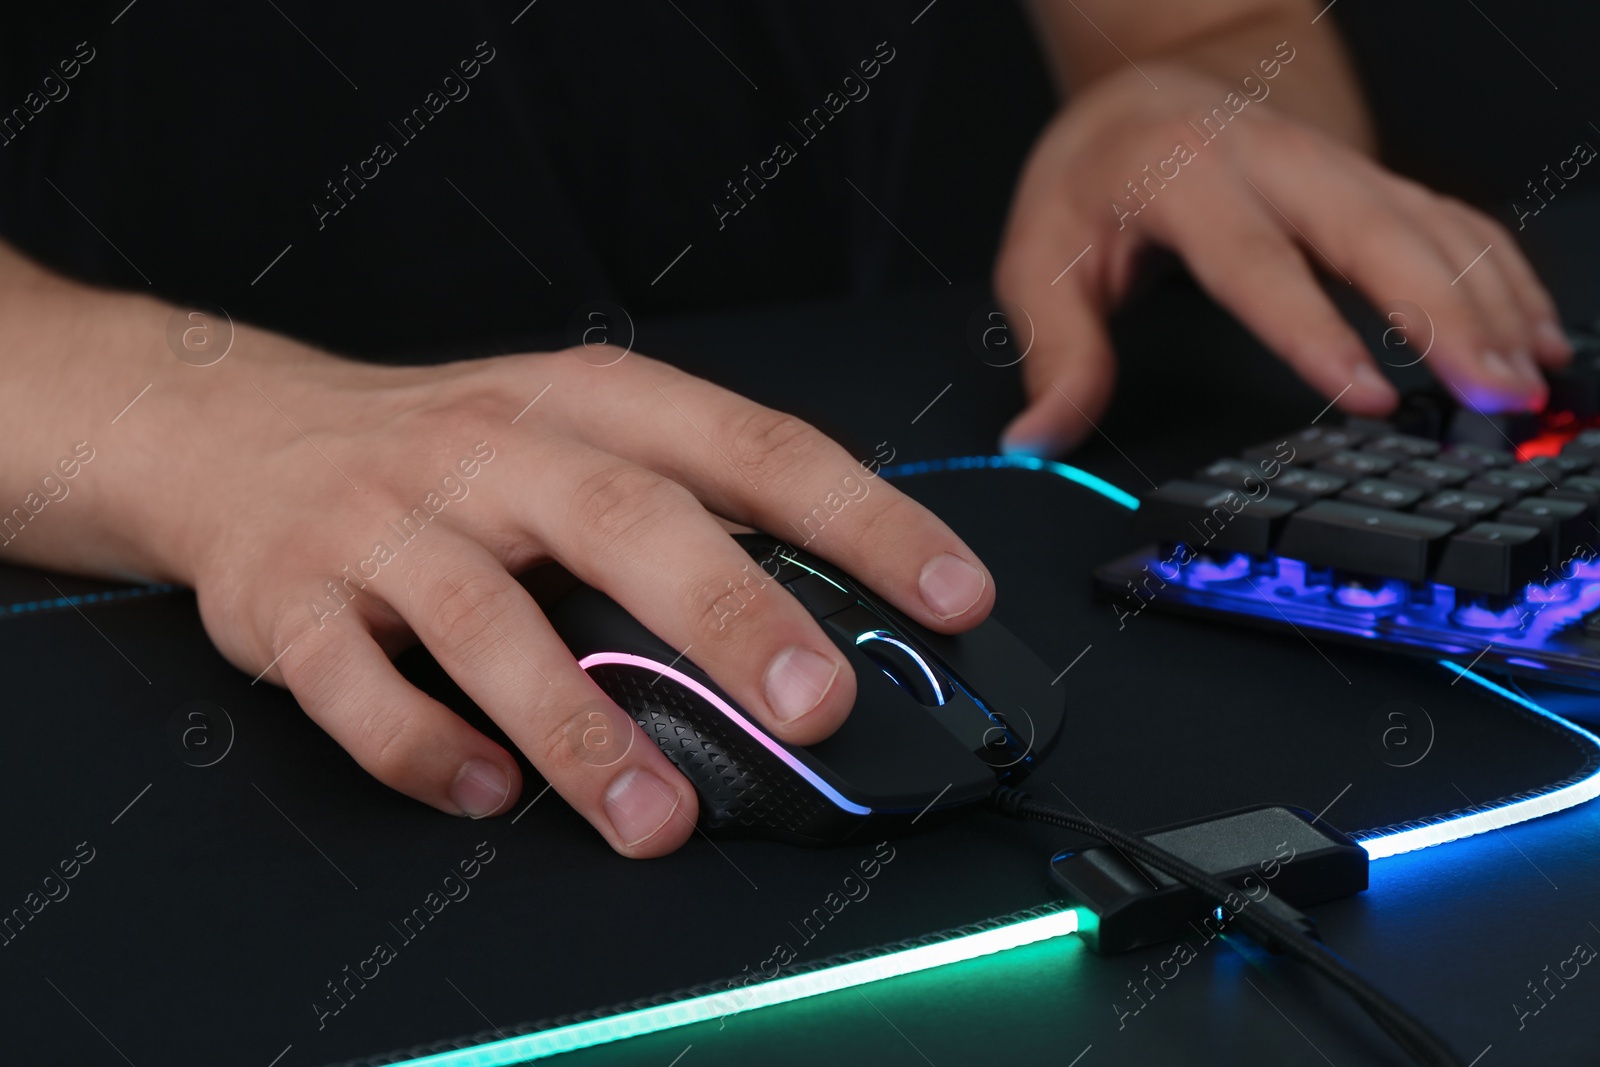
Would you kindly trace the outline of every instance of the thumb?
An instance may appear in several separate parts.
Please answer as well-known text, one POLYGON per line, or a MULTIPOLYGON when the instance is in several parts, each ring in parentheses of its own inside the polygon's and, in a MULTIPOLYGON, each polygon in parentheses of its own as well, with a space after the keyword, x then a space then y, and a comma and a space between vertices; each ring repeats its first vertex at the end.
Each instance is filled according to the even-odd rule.
POLYGON ((1030 322, 1032 344, 1021 364, 1028 405, 1006 428, 1000 441, 1003 453, 1051 456, 1071 449, 1093 431, 1095 421, 1109 402, 1115 380, 1116 364, 1099 307, 1084 286, 1091 274, 1081 262, 1069 274, 1041 259, 1026 268, 1009 264, 997 286, 1002 308, 1020 336, 1027 337, 1030 322), (1081 268, 1080 280, 1072 277, 1081 268))

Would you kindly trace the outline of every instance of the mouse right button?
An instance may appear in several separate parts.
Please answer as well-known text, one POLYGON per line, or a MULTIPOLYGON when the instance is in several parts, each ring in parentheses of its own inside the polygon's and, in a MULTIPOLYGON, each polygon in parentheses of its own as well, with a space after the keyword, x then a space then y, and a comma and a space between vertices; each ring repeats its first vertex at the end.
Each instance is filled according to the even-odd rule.
POLYGON ((990 709, 1024 732, 1024 741, 1031 752, 1040 756, 1048 753, 1059 736, 1065 721, 1065 689, 1053 684, 1051 670, 1023 643, 993 618, 958 636, 922 631, 919 639, 941 660, 939 666, 990 709))

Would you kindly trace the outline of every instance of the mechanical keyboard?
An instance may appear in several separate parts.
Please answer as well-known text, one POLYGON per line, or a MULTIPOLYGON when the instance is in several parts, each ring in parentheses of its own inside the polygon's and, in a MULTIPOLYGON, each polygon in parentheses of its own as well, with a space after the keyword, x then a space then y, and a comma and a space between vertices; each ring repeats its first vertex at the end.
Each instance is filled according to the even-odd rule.
POLYGON ((1319 417, 1318 423, 1224 457, 1142 495, 1132 523, 1146 547, 1097 568, 1094 581, 1124 627, 1148 605, 1424 654, 1456 656, 1515 675, 1600 691, 1600 335, 1574 332, 1572 365, 1550 375, 1550 400, 1543 413, 1489 416, 1460 404, 1440 387, 1409 393, 1389 420, 1319 417))

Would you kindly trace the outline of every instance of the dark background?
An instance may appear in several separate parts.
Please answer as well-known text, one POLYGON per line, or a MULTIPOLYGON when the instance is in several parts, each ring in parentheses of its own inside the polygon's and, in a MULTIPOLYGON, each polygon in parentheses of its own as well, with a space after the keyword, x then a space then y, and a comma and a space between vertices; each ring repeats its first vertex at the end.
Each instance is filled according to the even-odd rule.
MULTIPOLYGON (((125 0, 84 8, 30 9, 13 17, 0 41, 0 107, 14 107, 80 39, 97 49, 62 102, 49 105, 0 156, 0 232, 34 255, 80 278, 225 306, 235 316, 364 358, 398 359, 505 350, 562 332, 572 310, 588 299, 618 300, 636 318, 803 299, 873 296, 950 281, 985 283, 1014 178, 1034 135, 1055 105, 1035 47, 1016 5, 941 0, 910 24, 925 3, 768 5, 540 1, 510 25, 522 3, 466 2, 439 8, 370 2, 315 8, 141 2, 110 25, 125 0), (496 51, 463 102, 450 104, 409 146, 388 130, 483 39, 496 51), (802 145, 788 130, 883 40, 897 56, 814 142, 802 145), (396 143, 399 157, 319 232, 310 204, 345 165, 356 165, 380 136, 396 143), (710 203, 780 137, 796 142, 799 157, 720 231, 710 203), (933 268, 888 226, 873 205, 925 253, 933 268), (649 284, 689 244, 694 247, 657 285, 649 284), (288 245, 294 246, 256 285, 250 283, 288 245)), ((1344 27, 1365 82, 1388 162, 1515 225, 1510 202, 1582 138, 1592 138, 1594 9, 1564 3, 1339 1, 1306 35, 1344 27)), ((1547 210, 1523 234, 1536 249, 1561 223, 1547 210)))

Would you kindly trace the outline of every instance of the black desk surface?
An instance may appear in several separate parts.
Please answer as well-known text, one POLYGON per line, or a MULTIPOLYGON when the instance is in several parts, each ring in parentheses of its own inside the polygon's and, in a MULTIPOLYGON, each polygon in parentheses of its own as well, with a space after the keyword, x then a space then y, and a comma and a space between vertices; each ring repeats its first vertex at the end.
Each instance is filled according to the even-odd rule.
MULTIPOLYGON (((518 821, 469 824, 433 813, 372 783, 277 691, 251 686, 205 646, 187 593, 2 617, 9 731, 0 764, 8 847, 0 910, 19 904, 60 861, 95 850, 70 887, 0 950, 0 1061, 36 1064, 250 1064, 310 1067, 731 976, 759 960, 872 846, 814 852, 749 841, 714 850, 698 839, 672 858, 641 865, 617 859, 558 802, 540 802, 518 821), (212 767, 186 766, 170 744, 175 715, 192 698, 226 705, 237 730, 232 750, 212 767), (459 862, 493 849, 468 898, 452 904, 415 941, 386 933, 459 862), (311 1002, 382 937, 402 946, 394 963, 321 1028, 311 1002)), ((989 471, 908 481, 992 562, 1002 591, 998 613, 1054 664, 1095 645, 1069 676, 1076 719, 1040 776, 1101 817, 1138 827, 1261 800, 1334 807, 1329 820, 1355 829, 1455 806, 1453 790, 1478 800, 1568 772, 1572 754, 1428 664, 1329 647, 1344 686, 1318 652, 1294 640, 1146 614, 1119 636, 1108 608, 1089 601, 1086 567, 1123 543, 1119 513, 1097 497, 1041 475, 989 471), (1439 717, 1436 752, 1412 769, 1383 766, 1365 743, 1372 711, 1397 695, 1428 705, 1439 717)), ((1309 976, 1232 937, 1207 946, 1135 1014, 1128 984, 1171 954, 1166 947, 1102 959, 1067 937, 975 961, 568 1055, 567 1063, 1145 1063, 1402 1063, 1361 1013, 1309 976)), ((1375 863, 1369 893, 1314 910, 1326 940, 1482 1063, 1594 1063, 1600 978, 1574 978, 1535 1016, 1527 989, 1585 942, 1600 944, 1600 808, 1585 806, 1499 833, 1375 863)), ((637 346, 813 419, 861 455, 887 440, 901 460, 986 452, 1020 397, 1013 372, 986 366, 966 347, 967 323, 985 295, 955 288, 871 306, 793 308, 642 327, 637 346)), ((1324 405, 1190 289, 1168 282, 1118 321, 1124 369, 1116 406, 1073 461, 1131 490, 1306 422, 1324 405)), ((1059 836, 978 816, 899 843, 872 892, 807 947, 813 958, 1048 901, 1043 861, 1059 836)), ((1596 272, 1570 249, 1546 252, 1569 313, 1594 315, 1582 292, 1596 272)), ((42 575, 0 573, 5 604, 55 595, 42 575)), ((95 587, 55 579, 66 593, 95 587)))

